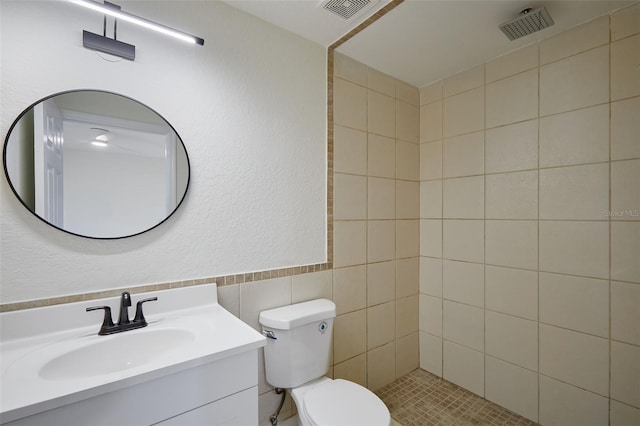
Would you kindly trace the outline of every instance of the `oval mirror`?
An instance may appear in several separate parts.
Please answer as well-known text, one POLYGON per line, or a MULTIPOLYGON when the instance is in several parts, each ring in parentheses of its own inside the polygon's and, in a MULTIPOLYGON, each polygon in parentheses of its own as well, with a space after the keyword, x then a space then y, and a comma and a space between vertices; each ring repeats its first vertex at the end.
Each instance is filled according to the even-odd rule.
POLYGON ((25 207, 42 220, 59 229, 79 236, 102 239, 124 238, 147 231, 159 225, 175 212, 186 195, 190 175, 188 155, 180 138, 171 125, 152 109, 130 98, 109 92, 90 90, 79 90, 55 94, 35 103, 24 111, 13 123, 6 138, 3 155, 5 173, 13 191, 25 207))

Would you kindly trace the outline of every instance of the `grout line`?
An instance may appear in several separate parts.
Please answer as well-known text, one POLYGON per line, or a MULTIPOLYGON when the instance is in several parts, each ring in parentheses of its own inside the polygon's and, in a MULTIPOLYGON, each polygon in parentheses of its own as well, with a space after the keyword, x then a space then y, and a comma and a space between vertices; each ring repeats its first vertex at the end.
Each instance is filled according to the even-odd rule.
MULTIPOLYGON (((611 340, 610 336, 604 336, 581 330, 579 330, 565 326, 560 325, 542 321, 538 321, 539 325, 542 325, 547 327, 551 327, 580 334, 589 336, 609 341, 611 340)), ((625 341, 621 343, 626 343, 625 341)), ((505 314, 508 315, 510 314, 505 314)))
MULTIPOLYGON (((444 378, 445 355, 444 350, 445 343, 444 336, 444 260, 444 221, 440 219, 440 266, 441 276, 440 281, 441 285, 440 294, 441 324, 440 330, 441 350, 441 368, 440 366, 441 377, 444 378)), ((444 216, 444 134, 444 82, 443 80, 441 85, 442 93, 442 98, 440 103, 441 133, 442 138, 440 140, 440 170, 441 192, 441 215, 444 216)))
POLYGON ((586 388, 582 386, 569 382, 564 379, 559 378, 551 376, 547 374, 542 373, 538 373, 539 377, 545 377, 558 382, 578 389, 606 399, 609 401, 611 400, 610 396, 604 395, 602 394, 586 388))
POLYGON ((483 121, 484 127, 482 136, 483 138, 483 198, 483 254, 483 307, 482 305, 483 320, 483 397, 487 392, 487 355, 487 325, 486 302, 486 264, 487 242, 486 234, 487 228, 487 190, 486 167, 486 150, 487 116, 487 94, 486 71, 486 61, 483 65, 483 121))
MULTIPOLYGON (((611 253, 612 243, 612 225, 611 216, 609 216, 608 229, 608 267, 608 321, 608 347, 609 351, 608 356, 608 393, 607 397, 608 411, 608 424, 611 425, 611 406, 612 384, 611 375, 612 377, 612 311, 611 307, 612 291, 611 277, 612 273, 612 257, 611 253)), ((609 14, 609 24, 608 75, 609 79, 608 84, 609 103, 608 112, 608 123, 609 127, 608 138, 609 157, 608 170, 608 207, 610 212, 612 209, 612 145, 611 141, 612 125, 611 109, 612 101, 612 80, 611 76, 612 64, 612 57, 611 50, 612 46, 611 33, 611 19, 609 14)))
POLYGON ((523 369, 529 372, 535 373, 537 375, 539 372, 539 370, 535 370, 521 365, 509 360, 500 357, 494 354, 491 354, 487 353, 486 356, 492 358, 496 359, 502 362, 509 364, 518 368, 523 369))
POLYGON ((540 153, 540 122, 541 108, 540 104, 541 70, 541 62, 540 43, 538 40, 537 47, 537 53, 538 57, 537 72, 538 99, 537 106, 537 189, 536 193, 537 197, 537 263, 536 282, 537 288, 536 294, 537 300, 536 319, 537 325, 536 329, 537 339, 537 417, 539 420, 541 416, 540 408, 541 402, 540 362, 541 356, 540 348, 541 346, 540 339, 540 239, 541 235, 540 218, 540 153))
MULTIPOLYGON (((555 271, 530 269, 519 267, 495 264, 489 263, 485 263, 484 265, 494 268, 515 270, 524 272, 556 275, 579 278, 585 278, 606 281, 608 278, 593 276, 573 274, 555 271)), ((425 258, 435 260, 440 260, 442 264, 445 261, 451 262, 466 263, 474 265, 481 265, 484 263, 465 260, 450 258, 445 258, 437 256, 431 256, 422 255, 418 256, 412 256, 404 258, 399 258, 399 260, 405 260, 418 258, 425 258)), ((378 264, 391 262, 396 259, 385 259, 383 260, 378 260, 368 263, 338 266, 332 269, 342 269, 371 264, 378 264)), ((638 285, 640 282, 637 282, 625 280, 610 280, 613 282, 618 282, 626 284, 638 285)), ((442 298, 442 296, 433 296, 436 297, 442 298)))
MULTIPOLYGON (((367 299, 365 303, 365 310, 364 314, 365 320, 365 356, 367 360, 367 364, 366 379, 367 385, 368 387, 373 380, 369 377, 369 352, 376 348, 369 348, 369 334, 371 330, 369 329, 370 309, 367 299)), ((369 219, 369 188, 370 178, 368 175, 367 180, 367 215, 365 239, 365 276, 368 277, 366 273, 370 259, 369 250, 369 235, 370 227, 372 222, 369 219)), ((365 123, 366 128, 365 132, 367 139, 367 173, 368 171, 368 147, 369 139, 371 134, 370 130, 369 121, 370 97, 369 92, 369 66, 365 66, 366 72, 366 100, 365 123)), ((395 297, 395 274, 394 272, 394 299, 395 297)), ((378 304, 381 305, 389 301, 378 304)), ((395 140, 394 142, 394 150, 395 148, 395 140)), ((394 371, 394 378, 395 376, 395 369, 394 371)))

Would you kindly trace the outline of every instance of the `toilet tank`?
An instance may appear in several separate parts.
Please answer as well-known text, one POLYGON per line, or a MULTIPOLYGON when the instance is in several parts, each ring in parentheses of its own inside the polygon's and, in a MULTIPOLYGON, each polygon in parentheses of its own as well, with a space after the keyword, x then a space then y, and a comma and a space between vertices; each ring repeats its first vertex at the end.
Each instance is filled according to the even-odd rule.
POLYGON ((265 368, 267 382, 274 387, 285 388, 294 388, 300 385, 325 375, 329 368, 332 337, 333 320, 336 314, 334 303, 327 299, 317 299, 310 301, 281 307, 261 312, 259 316, 259 321, 262 326, 263 334, 267 335, 267 344, 264 348, 265 368))

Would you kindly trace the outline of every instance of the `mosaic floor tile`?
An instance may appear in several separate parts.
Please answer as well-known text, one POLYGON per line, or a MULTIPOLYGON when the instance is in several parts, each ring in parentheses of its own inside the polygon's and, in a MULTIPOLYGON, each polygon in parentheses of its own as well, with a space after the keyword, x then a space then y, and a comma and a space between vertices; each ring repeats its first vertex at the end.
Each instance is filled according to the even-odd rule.
POLYGON ((392 418, 403 426, 465 426, 469 425, 506 426, 532 426, 536 423, 493 403, 458 386, 421 369, 417 369, 380 389, 376 393, 387 405, 391 413, 392 418))

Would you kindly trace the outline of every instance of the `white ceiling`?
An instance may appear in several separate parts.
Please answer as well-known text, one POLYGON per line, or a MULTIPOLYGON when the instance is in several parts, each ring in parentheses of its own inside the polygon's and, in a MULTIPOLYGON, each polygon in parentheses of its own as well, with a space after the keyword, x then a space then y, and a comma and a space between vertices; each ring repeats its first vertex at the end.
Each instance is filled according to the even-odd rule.
POLYGON ((366 10, 362 10, 362 14, 356 14, 351 19, 346 20, 322 8, 326 0, 224 0, 230 5, 278 26, 324 46, 328 46, 342 37, 390 1, 391 0, 372 0, 372 5, 366 10))
MULTIPOLYGON (((336 50, 381 71, 418 87, 423 86, 533 42, 547 37, 633 2, 632 0, 572 0, 566 1, 546 0, 407 0, 336 50), (499 29, 499 25, 517 17, 523 8, 545 6, 556 24, 538 32, 511 42, 499 29)), ((306 0, 226 0, 231 5, 324 46, 329 46, 389 1, 381 0, 363 16, 347 21, 319 7, 320 1, 306 0)))

